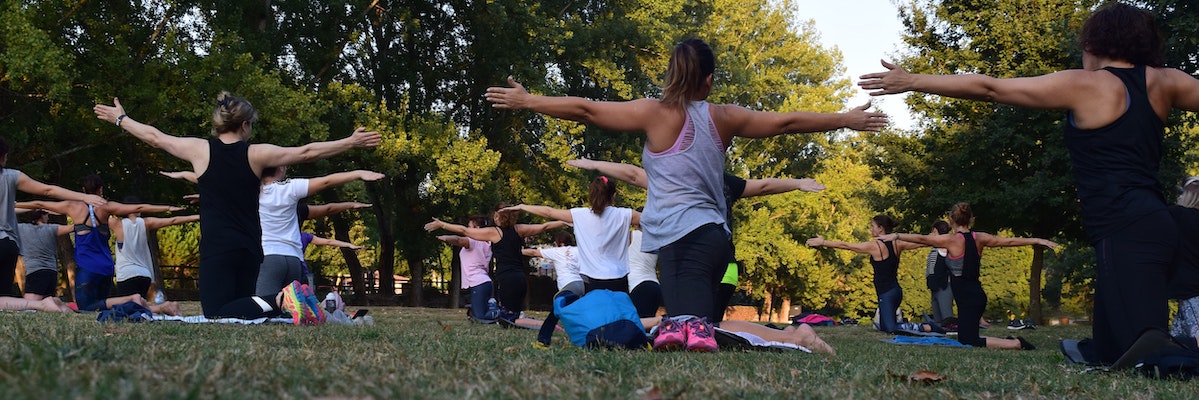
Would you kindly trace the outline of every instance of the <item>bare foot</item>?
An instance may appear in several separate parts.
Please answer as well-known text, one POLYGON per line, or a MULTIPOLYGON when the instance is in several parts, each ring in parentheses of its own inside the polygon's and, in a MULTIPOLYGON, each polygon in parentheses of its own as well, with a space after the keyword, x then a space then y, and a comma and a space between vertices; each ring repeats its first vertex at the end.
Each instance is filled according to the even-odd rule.
POLYGON ((39 301, 39 310, 51 312, 61 312, 65 313, 74 312, 66 304, 56 297, 46 297, 39 301))
POLYGON ((161 304, 153 305, 150 306, 152 312, 158 314, 164 314, 174 316, 181 316, 181 311, 180 307, 177 302, 169 301, 161 304))
POLYGON ((835 350, 829 345, 818 337, 815 331, 808 324, 802 324, 797 326, 789 326, 784 328, 785 332, 793 333, 793 338, 792 342, 808 348, 814 352, 823 353, 831 355, 836 355, 835 350))

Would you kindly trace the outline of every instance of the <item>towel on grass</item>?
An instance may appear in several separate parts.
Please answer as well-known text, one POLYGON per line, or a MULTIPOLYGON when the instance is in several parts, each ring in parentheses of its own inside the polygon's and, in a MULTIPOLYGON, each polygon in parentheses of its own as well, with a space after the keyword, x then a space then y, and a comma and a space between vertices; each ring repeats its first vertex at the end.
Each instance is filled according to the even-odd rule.
POLYGON ((719 328, 715 328, 715 338, 720 349, 725 350, 731 349, 740 350, 781 351, 800 351, 811 353, 806 347, 795 344, 775 341, 768 341, 756 335, 744 332, 735 332, 726 330, 719 328))
POLYGON ((175 321, 189 323, 210 323, 231 324, 254 325, 268 323, 279 323, 292 324, 292 319, 288 318, 266 318, 250 319, 228 318, 217 318, 211 319, 202 315, 186 316, 154 315, 153 319, 156 321, 175 321))
POLYGON ((904 345, 944 346, 947 347, 961 347, 968 348, 972 347, 961 343, 956 340, 943 337, 936 337, 924 336, 920 337, 896 336, 891 339, 881 339, 879 340, 885 343, 904 345))

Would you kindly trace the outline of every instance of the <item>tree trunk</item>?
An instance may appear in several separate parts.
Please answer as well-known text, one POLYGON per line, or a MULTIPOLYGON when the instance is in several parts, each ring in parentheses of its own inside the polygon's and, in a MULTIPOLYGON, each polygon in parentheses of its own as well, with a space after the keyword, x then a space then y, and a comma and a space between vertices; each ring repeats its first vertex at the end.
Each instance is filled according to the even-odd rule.
MULTIPOLYGON (((161 292, 164 288, 163 287, 162 275, 159 262, 160 252, 159 244, 157 236, 157 229, 146 231, 146 238, 151 257, 151 275, 152 283, 151 287, 152 291, 157 291, 161 292)), ((154 302, 156 298, 153 294, 143 293, 148 302, 154 302)), ((163 296, 165 300, 165 292, 163 296)))
POLYGON ((450 274, 451 278, 447 292, 450 294, 449 309, 457 310, 460 306, 461 289, 460 291, 462 277, 460 273, 461 271, 461 263, 460 254, 457 248, 451 247, 452 256, 451 263, 451 269, 450 274))
POLYGON ((788 297, 784 297, 782 300, 781 305, 779 309, 777 319, 776 317, 775 322, 788 322, 789 317, 789 313, 791 306, 791 299, 788 297))
MULTIPOLYGON (((350 230, 349 224, 342 213, 337 213, 327 217, 332 224, 334 232, 334 239, 349 243, 352 241, 348 234, 350 230)), ((352 276, 356 277, 363 276, 364 269, 355 251, 347 248, 340 248, 341 253, 352 276)), ((380 272, 379 284, 381 289, 394 287, 391 274, 385 274, 380 272)), ((354 278, 353 281, 355 292, 358 293, 362 290, 358 287, 363 279, 354 278)))
POLYGON ((1030 288, 1030 302, 1027 317, 1032 320, 1037 324, 1042 324, 1041 299, 1041 277, 1043 269, 1044 253, 1044 247, 1040 246, 1034 246, 1034 252, 1030 270, 1029 284, 1030 288))
POLYGON ((76 266, 73 255, 74 249, 73 243, 68 236, 60 236, 57 242, 60 268, 60 273, 65 273, 67 278, 66 292, 61 297, 66 301, 75 301, 74 295, 75 281, 75 272, 76 266))
POLYGON ((766 292, 763 301, 762 309, 759 312, 758 321, 770 321, 772 312, 773 311, 772 296, 770 292, 766 292))

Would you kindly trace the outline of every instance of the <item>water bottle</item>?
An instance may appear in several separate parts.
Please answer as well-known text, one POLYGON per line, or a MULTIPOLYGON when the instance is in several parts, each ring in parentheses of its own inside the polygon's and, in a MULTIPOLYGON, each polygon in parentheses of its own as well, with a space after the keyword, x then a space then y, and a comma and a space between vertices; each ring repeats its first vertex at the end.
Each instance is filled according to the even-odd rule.
POLYGON ((337 308, 337 303, 334 291, 329 293, 327 294, 324 300, 324 307, 326 311, 330 313, 334 312, 337 308))
POLYGON ((498 305, 496 299, 492 298, 491 297, 488 301, 488 308, 489 314, 493 311, 498 310, 498 305))
POLYGON ((156 304, 161 304, 165 302, 165 298, 162 290, 158 290, 154 298, 155 305, 156 304))

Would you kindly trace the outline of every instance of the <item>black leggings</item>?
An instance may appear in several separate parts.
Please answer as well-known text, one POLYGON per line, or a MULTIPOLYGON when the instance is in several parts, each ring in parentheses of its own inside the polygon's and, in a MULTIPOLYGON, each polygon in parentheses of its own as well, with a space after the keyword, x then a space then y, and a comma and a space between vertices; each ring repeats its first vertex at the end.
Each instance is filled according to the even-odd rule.
POLYGON ((629 292, 630 297, 638 313, 639 317, 644 318, 648 318, 656 316, 658 310, 662 303, 662 293, 659 283, 651 280, 647 280, 639 284, 629 292))
POLYGON ((980 329, 979 322, 986 307, 987 299, 983 288, 978 280, 951 276, 950 285, 955 302, 958 308, 958 332, 957 339, 960 343, 976 347, 986 347, 986 340, 980 336, 980 329))
POLYGON ((659 252, 660 280, 664 304, 669 316, 692 315, 714 321, 715 302, 714 295, 727 267, 731 243, 722 225, 714 223, 710 223, 697 228, 678 240, 661 248, 659 252))
POLYGON ((215 254, 201 255, 200 264, 199 286, 201 306, 205 317, 212 318, 227 317, 249 319, 272 317, 279 314, 275 296, 253 297, 259 268, 262 260, 251 251, 246 249, 238 249, 215 254), (262 304, 256 298, 264 302, 269 309, 265 310, 262 304))
POLYGON ((17 259, 19 255, 19 249, 15 241, 11 238, 4 238, 0 240, 0 296, 14 296, 13 290, 17 259))
POLYGON ((527 287, 525 274, 519 270, 509 270, 497 274, 494 279, 495 287, 495 296, 500 306, 506 310, 513 313, 518 314, 523 310, 527 287))
POLYGON ((1178 229, 1168 211, 1163 210, 1139 219, 1134 223, 1107 238, 1098 241, 1094 246, 1097 256, 1093 323, 1092 330, 1096 352, 1102 363, 1109 364, 1115 362, 1132 344, 1145 329, 1156 328, 1168 333, 1167 272, 1172 262, 1178 239, 1178 229))

